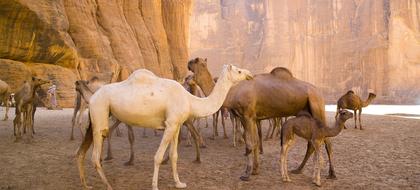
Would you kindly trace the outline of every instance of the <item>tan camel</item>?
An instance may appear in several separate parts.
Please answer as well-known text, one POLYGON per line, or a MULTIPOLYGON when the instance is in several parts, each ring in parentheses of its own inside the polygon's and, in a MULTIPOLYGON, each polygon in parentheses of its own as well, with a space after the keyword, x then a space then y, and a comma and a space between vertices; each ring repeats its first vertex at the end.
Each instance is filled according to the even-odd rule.
POLYGON ((34 133, 33 129, 34 113, 34 103, 36 96, 36 92, 39 87, 44 84, 48 83, 50 82, 34 77, 32 77, 30 81, 25 81, 22 87, 16 92, 14 97, 16 102, 16 107, 15 111, 16 115, 14 121, 14 133, 16 137, 16 141, 20 139, 22 135, 21 131, 22 125, 23 121, 23 129, 29 128, 29 137, 32 138, 34 133))
POLYGON ((326 138, 338 136, 337 135, 341 132, 344 127, 344 123, 349 119, 353 117, 352 113, 346 110, 340 110, 339 113, 339 117, 336 121, 333 127, 328 127, 321 121, 317 119, 312 117, 310 113, 305 112, 301 112, 294 118, 287 121, 282 128, 281 133, 281 148, 280 163, 281 173, 283 181, 291 182, 287 169, 287 155, 290 148, 293 144, 295 139, 294 137, 295 133, 296 135, 305 139, 313 146, 315 150, 314 163, 314 168, 313 181, 317 186, 321 186, 320 174, 321 166, 321 146, 326 138))
POLYGON ((176 188, 185 188, 187 184, 180 182, 177 170, 177 149, 180 126, 189 118, 203 117, 214 113, 221 107, 226 96, 231 86, 238 82, 252 76, 249 71, 237 68, 234 65, 224 66, 220 79, 211 95, 205 98, 199 98, 190 94, 182 85, 175 81, 158 77, 148 70, 140 69, 132 73, 127 80, 117 83, 108 84, 99 89, 90 99, 89 109, 91 121, 84 139, 78 151, 78 164, 81 181, 84 187, 88 188, 85 178, 84 167, 84 157, 93 140, 92 161, 104 184, 106 184, 108 189, 112 189, 106 177, 101 165, 100 161, 103 139, 109 135, 108 120, 109 114, 111 114, 122 122, 135 126, 140 126, 148 128, 164 129, 164 132, 161 143, 155 155, 154 171, 152 185, 153 190, 158 190, 158 178, 159 168, 168 145, 171 144, 170 155, 174 180, 176 188))
MULTIPOLYGON (((72 118, 72 128, 71 133, 70 140, 74 140, 74 129, 76 125, 80 130, 81 136, 83 139, 82 121, 82 117, 88 106, 88 104, 82 96, 80 92, 76 89, 75 107, 74 110, 72 118)), ((85 81, 88 86, 89 91, 95 92, 98 89, 106 83, 99 80, 99 78, 95 76, 96 77, 92 77, 89 81, 85 81)), ((76 83, 74 84, 77 84, 77 80, 76 83)))
MULTIPOLYGON (((79 80, 75 82, 75 86, 76 92, 80 95, 81 99, 81 101, 85 102, 86 105, 89 105, 90 99, 91 97, 97 89, 92 89, 90 88, 95 85, 93 85, 89 84, 96 79, 88 81, 83 80, 79 80)), ((129 125, 125 125, 127 126, 128 140, 129 138, 130 148, 129 161, 125 162, 124 165, 133 165, 134 159, 134 147, 133 149, 134 141, 134 133, 132 127, 129 125)), ((117 119, 115 119, 114 123, 110 128, 110 134, 108 138, 108 144, 107 155, 105 159, 105 160, 109 160, 113 159, 113 157, 111 149, 111 140, 113 131, 118 127, 121 122, 117 119)))
POLYGON ((357 128, 357 123, 356 125, 357 117, 358 119, 359 117, 359 122, 360 130, 362 130, 361 118, 362 108, 367 106, 376 98, 376 94, 370 92, 368 98, 364 101, 351 90, 348 91, 348 92, 341 97, 340 98, 337 102, 337 111, 335 117, 336 119, 340 110, 345 109, 349 109, 354 111, 354 118, 355 128, 357 128), (358 111, 358 118, 357 116, 357 110, 358 111))
POLYGON ((4 105, 6 110, 5 111, 4 121, 8 119, 9 104, 9 100, 11 95, 11 90, 9 85, 5 82, 1 80, 0 81, 0 105, 2 104, 4 105))
MULTIPOLYGON (((311 113, 314 117, 325 123, 325 104, 321 95, 312 84, 294 78, 288 69, 281 67, 277 67, 269 73, 256 75, 253 80, 243 81, 231 88, 223 106, 229 108, 240 120, 244 127, 244 134, 246 146, 247 165, 245 174, 241 176, 241 180, 249 180, 251 174, 258 174, 258 150, 259 144, 262 140, 262 136, 257 137, 257 128, 256 124, 258 120, 270 118, 292 116, 296 115, 299 111, 306 110, 311 113)), ((208 70, 206 60, 199 58, 191 60, 188 64, 188 69, 194 73, 194 79, 204 92, 208 91, 211 87, 212 76, 208 70)), ((332 148, 329 140, 325 138, 325 143, 330 163, 329 178, 336 178, 332 161, 332 148)), ((314 150, 312 145, 308 143, 306 154, 304 159, 299 167, 293 173, 301 173, 302 170, 308 159, 314 150)))

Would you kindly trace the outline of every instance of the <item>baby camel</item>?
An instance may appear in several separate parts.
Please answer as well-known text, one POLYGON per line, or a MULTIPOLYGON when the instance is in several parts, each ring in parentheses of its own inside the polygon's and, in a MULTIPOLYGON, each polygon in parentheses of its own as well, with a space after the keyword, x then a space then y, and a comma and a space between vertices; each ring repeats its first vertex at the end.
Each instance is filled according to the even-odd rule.
POLYGON ((92 161, 103 182, 107 185, 108 190, 112 188, 105 175, 100 161, 103 141, 103 139, 109 135, 108 118, 110 114, 122 122, 135 126, 140 126, 148 128, 164 129, 164 133, 159 147, 154 158, 154 171, 152 185, 153 190, 158 190, 158 178, 159 170, 166 148, 171 144, 169 156, 171 160, 173 176, 176 188, 186 188, 186 184, 180 181, 177 170, 177 160, 178 156, 177 151, 179 130, 181 126, 187 119, 197 117, 203 117, 215 113, 222 105, 230 88, 236 83, 246 79, 253 77, 249 71, 230 65, 223 68, 220 80, 216 85, 212 93, 207 98, 199 98, 190 94, 182 85, 175 81, 158 77, 150 71, 144 69, 140 69, 132 73, 127 80, 118 83, 114 83, 105 85, 101 88, 91 97, 89 106, 90 118, 90 123, 84 139, 77 152, 78 158, 78 165, 81 182, 84 187, 88 188, 85 178, 84 165, 84 159, 87 151, 93 141, 92 161))
POLYGON ((288 175, 287 166, 287 155, 289 148, 293 145, 294 141, 294 134, 305 139, 312 144, 315 150, 314 161, 314 170, 313 181, 317 186, 321 186, 320 176, 321 162, 321 156, 320 152, 322 143, 326 140, 324 138, 335 137, 343 130, 345 121, 353 117, 352 113, 346 110, 339 111, 339 116, 335 123, 334 127, 331 128, 326 126, 321 121, 317 119, 312 117, 308 112, 300 112, 295 118, 287 120, 282 127, 281 134, 281 148, 280 163, 281 173, 283 181, 291 181, 288 175))

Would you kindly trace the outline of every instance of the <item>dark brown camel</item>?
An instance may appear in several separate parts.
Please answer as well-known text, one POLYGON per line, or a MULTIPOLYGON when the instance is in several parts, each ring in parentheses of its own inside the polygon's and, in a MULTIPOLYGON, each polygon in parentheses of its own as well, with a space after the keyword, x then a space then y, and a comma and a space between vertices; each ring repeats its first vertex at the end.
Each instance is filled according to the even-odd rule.
POLYGON ((8 119, 9 104, 9 100, 11 95, 11 90, 9 85, 5 82, 1 80, 0 81, 0 106, 2 103, 4 107, 5 105, 5 112, 4 121, 8 119))
POLYGON ((48 83, 50 82, 34 77, 32 77, 29 81, 25 81, 22 87, 16 92, 14 97, 16 102, 15 116, 14 123, 14 134, 16 137, 16 141, 20 139, 22 135, 21 130, 23 124, 24 131, 27 127, 29 130, 29 137, 32 138, 34 133, 33 127, 34 115, 34 102, 36 98, 36 92, 39 87, 44 84, 48 83))
POLYGON ((289 182, 291 181, 288 175, 287 168, 287 154, 290 148, 293 144, 295 139, 294 137, 296 133, 296 135, 305 139, 312 144, 315 150, 313 183, 314 182, 317 186, 321 186, 320 176, 321 162, 321 155, 320 150, 322 145, 326 138, 338 136, 337 135, 341 132, 344 127, 344 123, 354 115, 350 112, 342 109, 339 113, 339 117, 336 121, 334 126, 330 128, 318 119, 312 117, 312 115, 306 112, 301 112, 294 118, 287 121, 282 128, 281 133, 281 150, 280 161, 281 173, 283 180, 289 182))
POLYGON ((340 110, 345 109, 349 109, 354 111, 354 118, 355 128, 357 128, 357 122, 356 124, 357 118, 357 112, 358 110, 358 114, 360 130, 362 130, 361 118, 362 108, 367 106, 376 98, 376 94, 370 92, 368 98, 364 101, 351 90, 348 91, 348 92, 341 97, 340 98, 337 102, 337 111, 335 116, 337 119, 337 116, 340 110))
MULTIPOLYGON (((243 81, 231 88, 225 101, 224 106, 232 110, 239 118, 244 127, 244 134, 246 146, 247 165, 245 174, 241 176, 241 180, 250 180, 250 174, 258 174, 258 154, 259 156, 258 146, 261 141, 257 135, 258 130, 256 125, 257 121, 270 118, 293 116, 299 112, 305 110, 312 114, 316 118, 325 123, 325 104, 321 95, 312 84, 294 78, 289 70, 278 66, 269 73, 256 75, 253 80, 243 81)), ((191 60, 188 64, 188 69, 194 73, 194 79, 204 92, 208 92, 212 87, 212 78, 207 66, 206 60, 199 58, 191 60)), ((332 148, 331 143, 328 139, 324 139, 330 163, 329 178, 336 178, 332 161, 332 148)), ((314 149, 312 145, 308 143, 305 157, 300 166, 293 173, 300 173, 314 149)))

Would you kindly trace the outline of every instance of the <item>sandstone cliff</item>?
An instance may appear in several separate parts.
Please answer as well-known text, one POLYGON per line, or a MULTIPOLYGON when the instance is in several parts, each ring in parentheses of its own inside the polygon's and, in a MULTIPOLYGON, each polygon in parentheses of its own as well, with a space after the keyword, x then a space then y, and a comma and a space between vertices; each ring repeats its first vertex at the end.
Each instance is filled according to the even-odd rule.
POLYGON ((74 98, 74 81, 78 79, 87 79, 94 75, 104 80, 110 81, 112 77, 117 78, 121 72, 124 76, 119 76, 123 78, 132 71, 138 68, 146 68, 163 77, 179 79, 186 75, 186 64, 188 56, 187 40, 188 36, 191 0, 58 0, 54 1, 46 0, 9 0, 0 2, 0 78, 10 84, 13 90, 17 89, 32 73, 41 78, 52 80, 57 86, 58 90, 59 104, 65 107, 72 106, 74 98))
POLYGON ((236 64, 257 72, 266 72, 277 66, 284 66, 290 69, 298 78, 311 82, 321 89, 328 102, 335 103, 338 98, 350 88, 366 98, 369 91, 374 91, 378 96, 374 103, 420 103, 420 65, 420 1, 416 0, 330 0, 326 1, 308 0, 196 0, 194 4, 190 27, 191 38, 190 43, 191 57, 201 56, 209 59, 209 65, 213 73, 218 73, 221 64, 236 64))

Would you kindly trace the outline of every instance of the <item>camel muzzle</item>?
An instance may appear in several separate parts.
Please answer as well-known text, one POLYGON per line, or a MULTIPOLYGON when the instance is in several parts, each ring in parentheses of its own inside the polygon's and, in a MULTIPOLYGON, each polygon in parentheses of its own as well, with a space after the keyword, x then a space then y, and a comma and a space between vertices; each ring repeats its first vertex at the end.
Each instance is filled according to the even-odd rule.
POLYGON ((254 78, 253 77, 252 75, 247 75, 246 78, 246 80, 250 80, 254 78))

